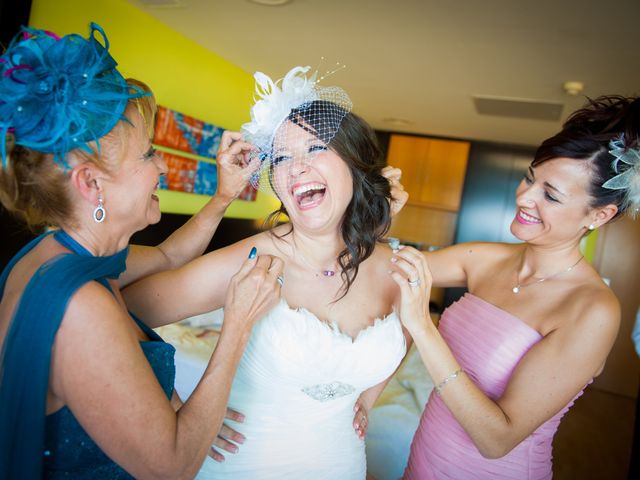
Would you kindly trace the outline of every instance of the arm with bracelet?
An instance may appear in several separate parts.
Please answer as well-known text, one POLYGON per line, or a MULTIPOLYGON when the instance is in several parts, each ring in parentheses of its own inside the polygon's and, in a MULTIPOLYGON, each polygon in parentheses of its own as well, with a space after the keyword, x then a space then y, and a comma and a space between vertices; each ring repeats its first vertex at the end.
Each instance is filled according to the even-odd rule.
POLYGON ((521 243, 466 243, 427 253, 404 246, 392 257, 392 276, 401 289, 400 315, 437 387, 428 401, 413 442, 405 478, 552 478, 552 441, 561 419, 594 378, 601 373, 618 331, 620 320, 620 302, 580 251, 580 240, 589 233, 625 213, 636 215, 640 201, 640 148, 637 128, 640 99, 613 96, 597 98, 570 116, 559 133, 544 141, 516 191, 516 210, 510 231, 521 243), (428 305, 431 286, 441 287, 465 287, 469 292, 444 311, 437 328, 431 320, 428 305))

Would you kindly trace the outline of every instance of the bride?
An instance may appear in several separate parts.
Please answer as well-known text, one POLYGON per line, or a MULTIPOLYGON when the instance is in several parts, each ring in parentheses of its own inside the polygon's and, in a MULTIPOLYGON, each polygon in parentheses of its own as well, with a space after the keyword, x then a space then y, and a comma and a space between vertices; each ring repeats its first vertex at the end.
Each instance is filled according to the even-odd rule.
POLYGON ((153 276, 129 288, 131 311, 157 326, 220 307, 230 279, 252 247, 260 254, 278 255, 284 262, 284 274, 277 280, 283 285, 281 302, 255 325, 232 388, 229 406, 245 415, 244 423, 231 425, 247 438, 239 452, 219 463, 207 458, 197 478, 270 479, 328 478, 363 479, 367 475, 363 436, 367 412, 406 353, 404 330, 394 310, 400 291, 389 273, 392 249, 380 240, 390 226, 390 184, 381 172, 385 164, 371 128, 350 111, 350 100, 341 88, 320 88, 314 76, 306 77, 308 68, 297 67, 289 72, 280 85, 257 72, 259 100, 252 109, 252 121, 243 127, 245 139, 258 147, 262 165, 251 179, 263 189, 271 189, 281 201, 280 213, 287 214, 289 222, 202 257, 177 270, 153 276))

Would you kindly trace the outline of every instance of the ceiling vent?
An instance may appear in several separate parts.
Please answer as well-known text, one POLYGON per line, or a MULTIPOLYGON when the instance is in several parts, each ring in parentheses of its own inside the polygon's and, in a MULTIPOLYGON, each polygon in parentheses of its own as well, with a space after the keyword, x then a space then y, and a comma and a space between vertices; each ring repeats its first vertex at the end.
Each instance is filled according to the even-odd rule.
POLYGON ((480 96, 472 96, 477 113, 484 115, 501 116, 505 117, 551 121, 555 121, 560 120, 563 108, 563 104, 550 102, 500 97, 480 96))

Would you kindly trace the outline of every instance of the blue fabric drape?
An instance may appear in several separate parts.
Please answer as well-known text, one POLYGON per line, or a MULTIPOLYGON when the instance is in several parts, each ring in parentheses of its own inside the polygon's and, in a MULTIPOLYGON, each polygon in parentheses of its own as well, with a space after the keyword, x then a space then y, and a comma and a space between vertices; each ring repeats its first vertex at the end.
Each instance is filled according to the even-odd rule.
MULTIPOLYGON (((108 288, 107 278, 116 278, 124 271, 128 249, 123 250, 111 256, 95 257, 63 231, 56 231, 54 235, 57 241, 74 253, 57 255, 39 267, 26 286, 16 308, 5 340, 0 358, 0 479, 36 479, 41 477, 45 425, 46 403, 52 345, 70 299, 81 286, 95 279, 108 288)), ((49 234, 44 234, 28 244, 10 261, 0 277, 0 297, 4 294, 5 284, 11 270, 19 260, 49 234)))

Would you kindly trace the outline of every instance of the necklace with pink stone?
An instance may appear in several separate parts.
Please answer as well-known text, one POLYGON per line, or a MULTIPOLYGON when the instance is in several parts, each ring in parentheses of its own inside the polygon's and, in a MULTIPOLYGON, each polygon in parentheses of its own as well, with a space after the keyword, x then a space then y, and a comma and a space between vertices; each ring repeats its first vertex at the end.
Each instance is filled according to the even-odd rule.
POLYGON ((310 262, 306 258, 299 249, 294 248, 294 254, 297 254, 307 266, 314 271, 320 271, 323 276, 329 278, 335 276, 336 272, 335 266, 333 269, 322 269, 315 266, 310 262))

